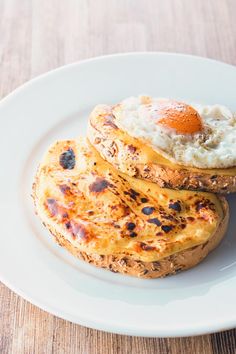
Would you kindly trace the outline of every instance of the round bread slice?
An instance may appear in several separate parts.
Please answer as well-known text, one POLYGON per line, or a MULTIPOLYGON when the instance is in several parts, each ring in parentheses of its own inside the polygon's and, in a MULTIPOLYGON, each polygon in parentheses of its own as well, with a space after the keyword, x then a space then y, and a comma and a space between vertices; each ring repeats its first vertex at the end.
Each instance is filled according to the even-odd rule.
POLYGON ((115 166, 116 168, 130 176, 148 180, 157 183, 160 187, 164 187, 176 189, 184 189, 204 191, 219 193, 229 193, 236 192, 236 167, 223 169, 203 169, 188 167, 176 164, 170 161, 156 152, 149 146, 145 144, 139 139, 132 137, 122 130, 116 125, 115 118, 113 114, 113 107, 106 105, 98 105, 93 111, 90 116, 88 130, 88 138, 95 148, 99 151, 103 158, 115 166))
POLYGON ((163 277, 194 266, 202 260, 211 250, 215 248, 224 236, 228 222, 228 206, 225 199, 209 193, 186 191, 179 191, 162 188, 153 183, 133 178, 121 173, 103 159, 87 140, 82 138, 77 141, 59 141, 50 147, 38 169, 33 187, 33 196, 37 213, 43 223, 54 236, 56 241, 77 257, 97 266, 110 269, 111 271, 146 278, 163 277))

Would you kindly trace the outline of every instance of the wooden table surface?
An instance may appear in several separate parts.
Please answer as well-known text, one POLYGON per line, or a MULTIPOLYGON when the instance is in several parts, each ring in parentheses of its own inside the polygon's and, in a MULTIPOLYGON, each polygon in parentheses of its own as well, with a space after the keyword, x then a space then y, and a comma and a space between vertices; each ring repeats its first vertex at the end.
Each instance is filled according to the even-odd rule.
MULTIPOLYGON (((236 0, 91 0, 0 0, 0 94, 1 98, 31 78, 42 73, 62 65, 90 57, 118 52, 133 51, 169 51, 190 53, 218 59, 236 65, 236 0)), ((221 354, 236 353, 235 330, 205 336, 171 339, 139 338, 110 334, 82 327, 60 319, 45 312, 30 304, 15 294, 2 284, 0 288, 0 354, 11 353, 17 354, 26 353, 49 353, 108 354, 193 353, 206 354, 217 353, 221 354)))

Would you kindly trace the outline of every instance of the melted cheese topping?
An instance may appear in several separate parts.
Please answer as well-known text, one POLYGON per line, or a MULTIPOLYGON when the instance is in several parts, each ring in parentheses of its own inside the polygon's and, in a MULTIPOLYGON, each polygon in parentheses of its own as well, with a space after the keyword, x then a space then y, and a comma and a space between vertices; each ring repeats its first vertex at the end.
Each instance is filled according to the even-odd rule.
POLYGON ((65 141, 57 142, 50 148, 40 166, 36 177, 35 192, 36 209, 42 221, 49 225, 80 250, 90 254, 132 256, 137 260, 148 261, 156 261, 178 252, 206 242, 213 236, 224 216, 221 204, 217 196, 213 194, 187 191, 177 191, 160 188, 155 184, 129 177, 115 170, 110 164, 103 160, 97 152, 85 139, 81 139, 78 143, 74 141, 65 141), (68 150, 73 150, 75 157, 75 166, 71 169, 64 169, 60 164, 60 156, 68 150))

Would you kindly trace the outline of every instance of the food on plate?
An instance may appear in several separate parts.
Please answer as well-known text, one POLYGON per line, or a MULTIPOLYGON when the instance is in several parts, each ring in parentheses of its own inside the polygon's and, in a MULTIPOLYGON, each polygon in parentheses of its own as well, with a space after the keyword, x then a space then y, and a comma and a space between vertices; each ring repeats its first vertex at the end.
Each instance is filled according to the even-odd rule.
MULTIPOLYGON (((161 188, 156 184, 123 174, 102 158, 95 148, 85 138, 81 138, 77 141, 71 140, 57 142, 49 148, 38 169, 33 186, 33 195, 36 211, 43 223, 50 231, 58 243, 76 256, 91 264, 117 272, 145 278, 151 278, 162 277, 192 267, 201 261, 212 250, 218 245, 225 233, 228 222, 228 206, 225 198, 210 193, 187 191, 179 191, 161 188)), ((117 130, 113 125, 113 119, 107 119, 107 126, 117 130)), ((122 131, 118 129, 118 134, 124 135, 122 131)), ((133 149, 132 145, 128 148, 133 149)))
POLYGON ((132 97, 114 106, 102 105, 96 106, 90 116, 88 135, 90 141, 107 161, 111 163, 117 168, 128 175, 149 180, 155 182, 162 187, 208 191, 219 193, 228 193, 236 191, 236 115, 224 106, 217 105, 211 106, 193 104, 189 105, 179 101, 161 98, 152 98, 148 96, 132 97))
POLYGON ((197 105, 191 106, 185 103, 167 99, 159 99, 143 97, 131 97, 113 108, 116 124, 130 135, 136 138, 141 139, 163 156, 175 163, 198 168, 225 168, 236 166, 236 115, 233 115, 226 107, 218 105, 211 106, 197 105))

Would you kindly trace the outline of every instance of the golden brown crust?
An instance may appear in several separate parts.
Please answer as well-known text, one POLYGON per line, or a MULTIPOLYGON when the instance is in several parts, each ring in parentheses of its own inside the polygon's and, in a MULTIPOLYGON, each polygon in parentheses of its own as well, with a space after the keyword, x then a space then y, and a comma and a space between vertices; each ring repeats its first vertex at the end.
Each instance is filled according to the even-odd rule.
POLYGON ((50 225, 45 225, 50 231, 58 244, 65 248, 72 254, 78 258, 83 260, 90 264, 98 267, 107 269, 114 272, 147 279, 164 277, 193 267, 202 261, 221 241, 226 231, 229 215, 228 205, 224 198, 221 199, 224 212, 224 217, 218 229, 212 237, 205 243, 177 253, 155 262, 145 262, 133 259, 133 257, 125 256, 87 254, 86 252, 82 252, 74 246, 50 225))
POLYGON ((75 255, 95 265, 119 272, 142 277, 156 277, 174 273, 178 270, 190 268, 202 259, 216 246, 223 236, 226 229, 228 218, 227 203, 224 198, 209 193, 185 191, 178 191, 160 188, 155 184, 145 181, 135 179, 118 172, 107 162, 103 160, 95 149, 84 138, 79 141, 63 141, 55 143, 48 151, 38 170, 33 188, 33 195, 37 212, 42 221, 56 237, 57 241, 75 255))
POLYGON ((91 115, 88 130, 88 137, 90 141, 103 157, 121 171, 131 176, 152 181, 156 183, 161 187, 177 189, 185 189, 207 191, 217 193, 229 193, 236 192, 236 168, 220 169, 201 169, 184 167, 173 163, 161 156, 150 147, 144 145, 141 141, 130 136, 126 133, 120 130, 115 124, 114 117, 110 106, 100 105, 95 108, 91 115))

